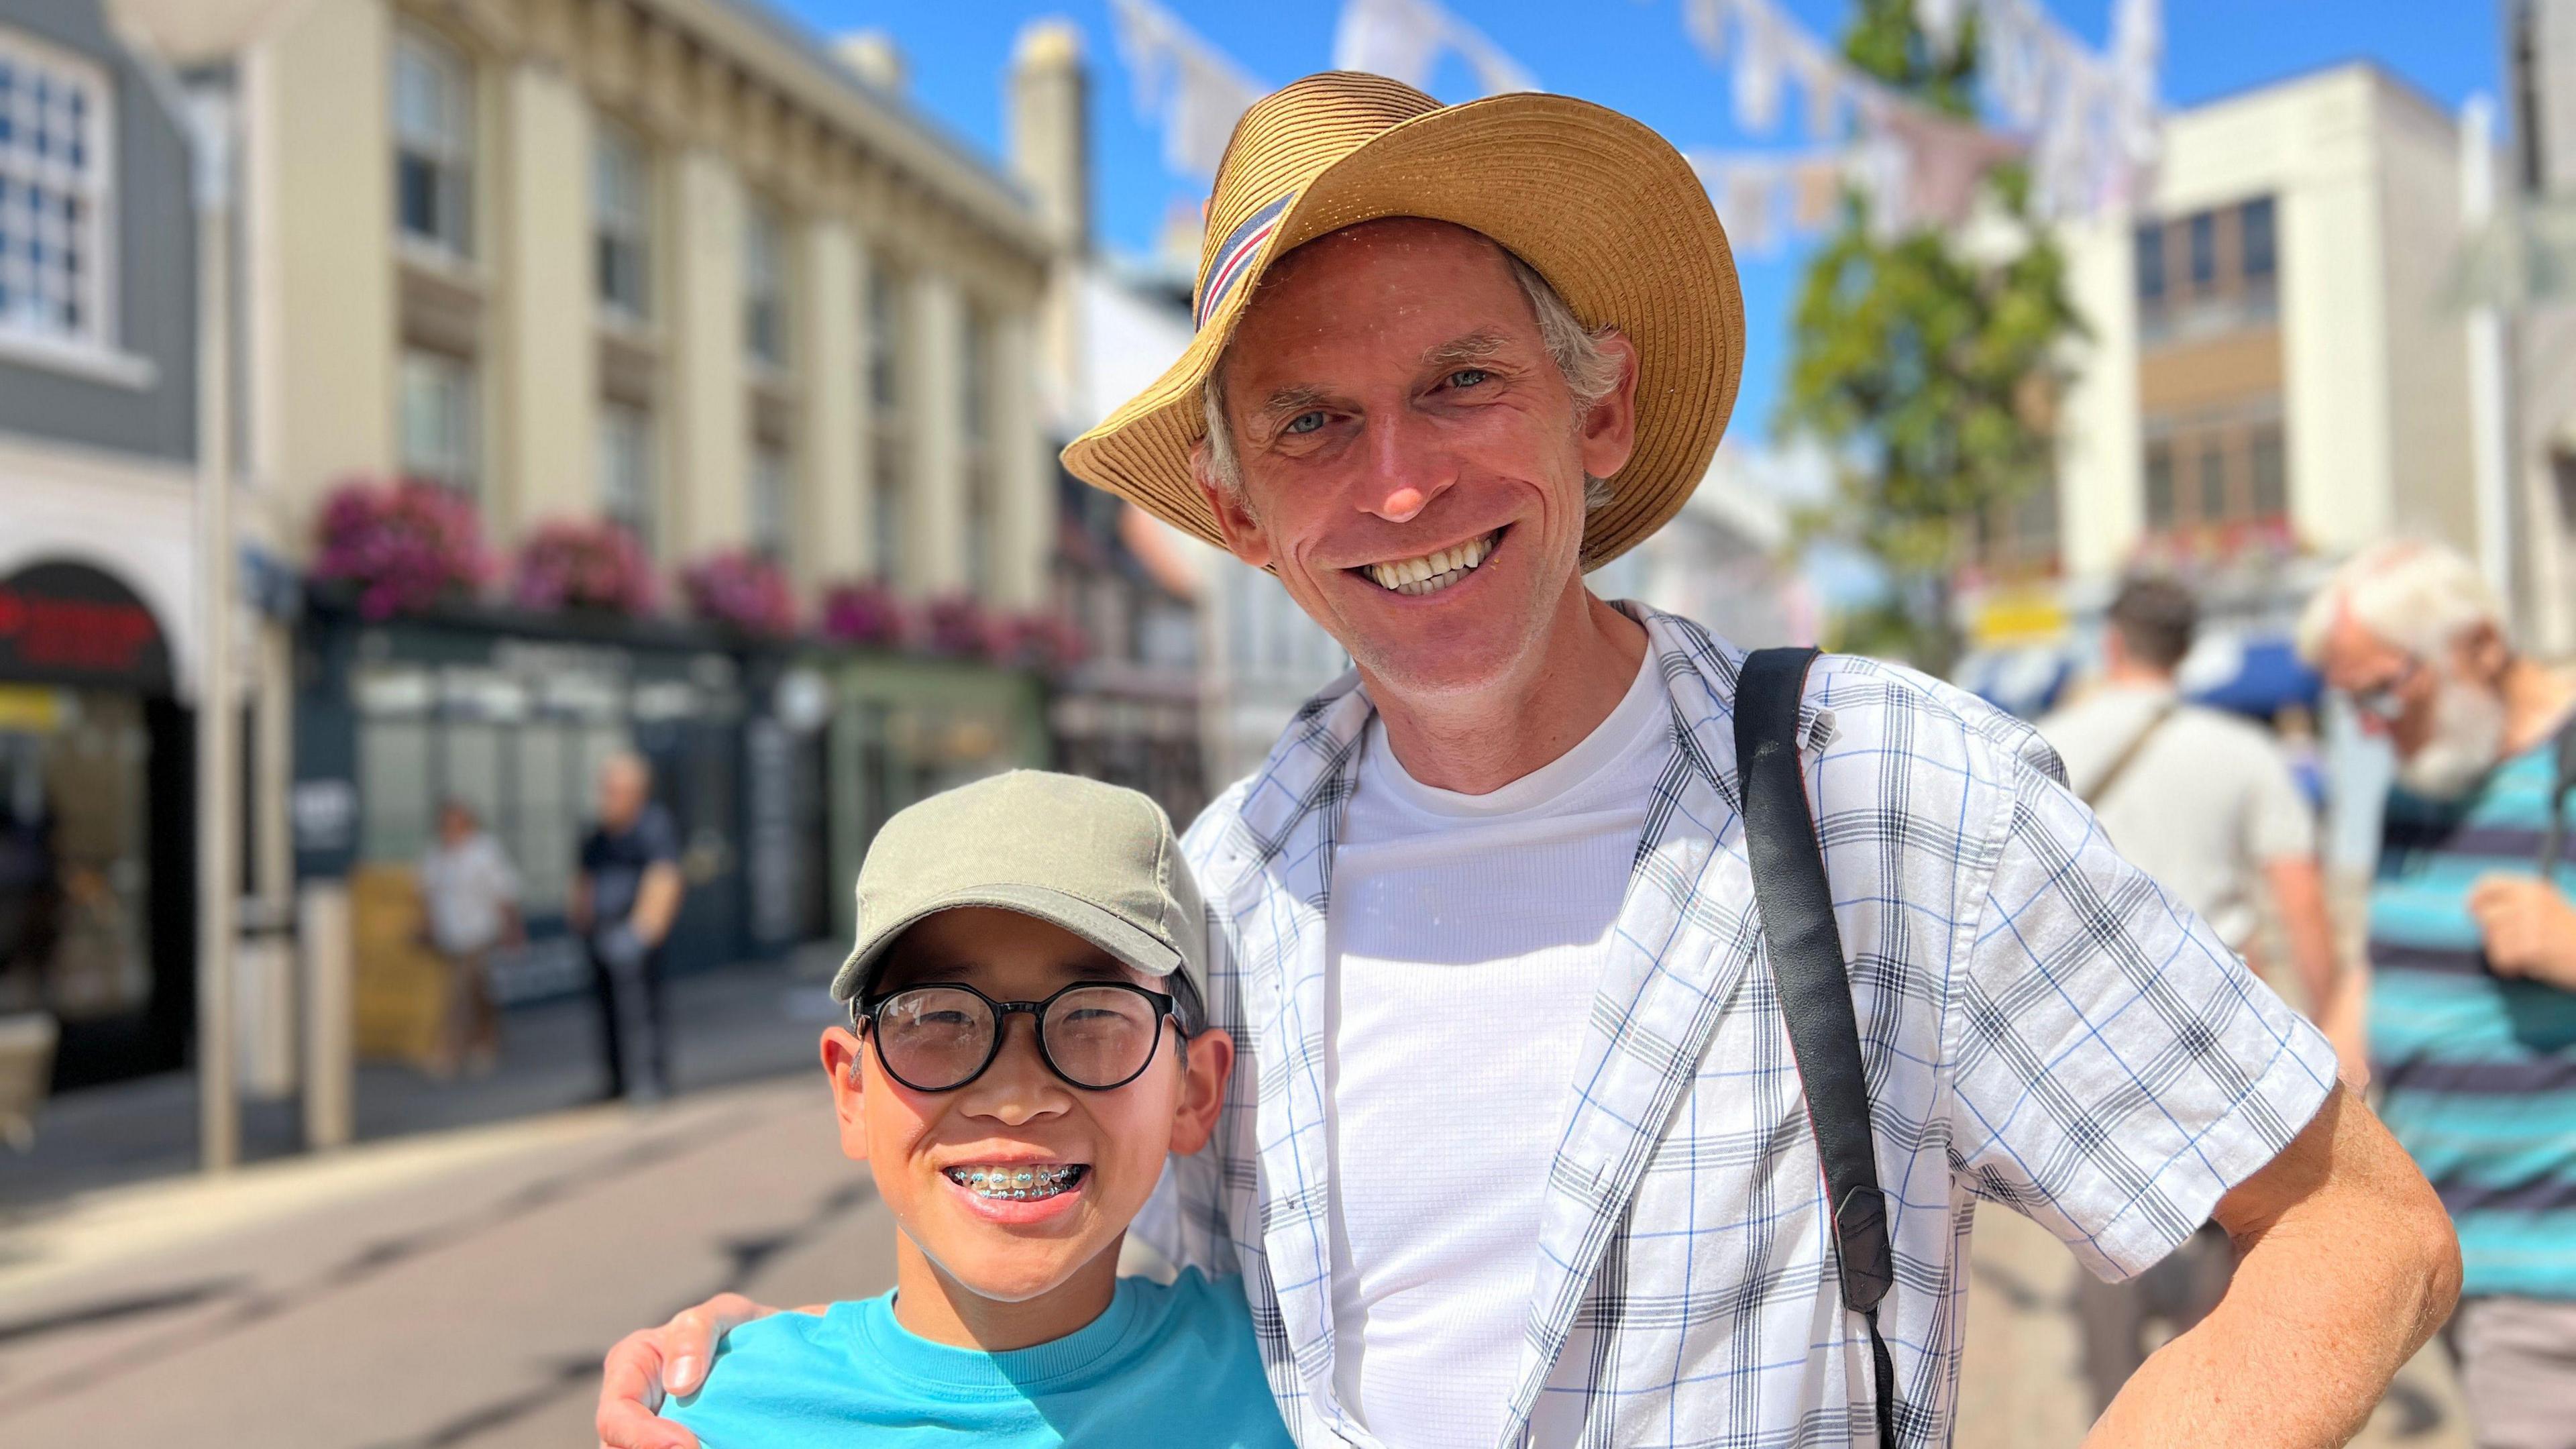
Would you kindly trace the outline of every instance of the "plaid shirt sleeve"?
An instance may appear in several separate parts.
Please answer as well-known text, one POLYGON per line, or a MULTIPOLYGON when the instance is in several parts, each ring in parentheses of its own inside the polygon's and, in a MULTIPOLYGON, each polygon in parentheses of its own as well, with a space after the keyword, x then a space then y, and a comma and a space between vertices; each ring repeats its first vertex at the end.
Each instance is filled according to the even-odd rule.
POLYGON ((1170 1157, 1154 1193, 1130 1224, 1129 1233, 1174 1269, 1195 1268, 1212 1277, 1240 1272, 1227 1188, 1230 1177, 1247 1178, 1251 1168, 1246 1147, 1254 1111, 1257 1069, 1240 999, 1240 978, 1231 935, 1232 921, 1221 909, 1223 882, 1231 879, 1226 854, 1227 827, 1237 818, 1248 781, 1226 790, 1183 834, 1182 849, 1207 901, 1208 1025, 1228 1031, 1237 1050, 1217 1131, 1200 1153, 1170 1157))
POLYGON ((1949 994, 1943 1028, 1950 1071, 1954 1169, 1977 1194, 2010 1206, 2048 1227, 2097 1275, 2116 1280, 2144 1270, 2198 1229, 2223 1194, 2274 1158, 2311 1119, 2335 1081, 2336 1061, 2326 1039, 2256 978, 2203 921, 2118 853, 2088 809, 2066 788, 2044 747, 1999 749, 2006 793, 1986 896, 1949 994))

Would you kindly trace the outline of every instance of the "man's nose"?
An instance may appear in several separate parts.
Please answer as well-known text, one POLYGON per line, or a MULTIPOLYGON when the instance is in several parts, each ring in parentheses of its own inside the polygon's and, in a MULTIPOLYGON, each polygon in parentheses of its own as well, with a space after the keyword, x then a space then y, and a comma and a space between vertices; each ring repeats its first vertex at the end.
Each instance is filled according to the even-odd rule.
POLYGON ((1367 434, 1368 475, 1363 481, 1359 509, 1393 523, 1408 523, 1454 483, 1456 474, 1452 461, 1425 428, 1400 413, 1392 417, 1373 418, 1367 434))

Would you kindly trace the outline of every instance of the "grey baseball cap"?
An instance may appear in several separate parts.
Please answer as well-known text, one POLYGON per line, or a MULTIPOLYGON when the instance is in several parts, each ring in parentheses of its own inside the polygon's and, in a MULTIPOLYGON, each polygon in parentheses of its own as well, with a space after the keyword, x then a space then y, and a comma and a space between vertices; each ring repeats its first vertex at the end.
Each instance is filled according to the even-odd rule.
POLYGON ((936 912, 969 905, 1010 910, 1056 924, 1151 977, 1182 976, 1202 1004, 1207 994, 1205 916, 1202 901, 1167 816, 1151 798, 1132 790, 1060 773, 1022 770, 1006 773, 937 794, 896 813, 881 829, 863 860, 856 884, 858 926, 854 948, 832 980, 832 996, 846 1003, 864 990, 878 957, 909 927, 936 912))

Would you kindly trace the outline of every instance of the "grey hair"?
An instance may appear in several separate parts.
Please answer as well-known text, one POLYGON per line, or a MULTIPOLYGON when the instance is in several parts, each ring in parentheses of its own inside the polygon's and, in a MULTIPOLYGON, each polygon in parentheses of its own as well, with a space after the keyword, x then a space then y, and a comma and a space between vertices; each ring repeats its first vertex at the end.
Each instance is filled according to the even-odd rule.
MULTIPOLYGON (((1552 285, 1530 265, 1497 243, 1516 281, 1532 307, 1545 346, 1572 395, 1574 413, 1579 418, 1615 390, 1621 378, 1621 359, 1600 345, 1616 331, 1608 325, 1588 329, 1552 285)), ((1208 449, 1207 466, 1211 477, 1229 494, 1240 493, 1242 475, 1223 408, 1224 366, 1222 356, 1201 387, 1201 402, 1208 449)), ((1584 499, 1587 513, 1603 508, 1613 500, 1611 481, 1586 473, 1584 499)))
POLYGON ((2300 653, 2311 662, 2319 660, 2336 621, 2347 613, 2377 636, 2418 659, 2436 660, 2463 634, 2481 625, 2505 634, 2504 608, 2477 566, 2455 550, 2439 544, 2403 539, 2376 544, 2343 563, 2310 600, 2299 621, 2295 639, 2300 653))

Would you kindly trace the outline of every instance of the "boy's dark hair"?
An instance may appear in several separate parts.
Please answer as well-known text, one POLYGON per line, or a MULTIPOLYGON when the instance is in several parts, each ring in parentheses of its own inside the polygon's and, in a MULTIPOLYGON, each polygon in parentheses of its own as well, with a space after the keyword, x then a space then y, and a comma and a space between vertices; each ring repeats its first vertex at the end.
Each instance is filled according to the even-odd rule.
POLYGON ((2130 656, 2145 666, 2167 672, 2175 668, 2190 651, 2197 624, 2197 603, 2191 591, 2178 581, 2163 575, 2142 575, 2125 582, 2111 604, 2107 616, 2130 656))

